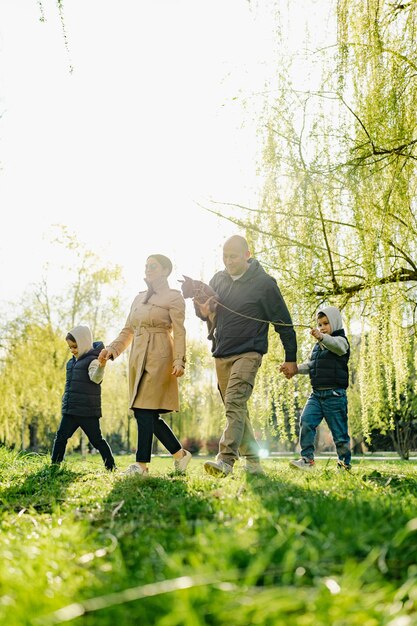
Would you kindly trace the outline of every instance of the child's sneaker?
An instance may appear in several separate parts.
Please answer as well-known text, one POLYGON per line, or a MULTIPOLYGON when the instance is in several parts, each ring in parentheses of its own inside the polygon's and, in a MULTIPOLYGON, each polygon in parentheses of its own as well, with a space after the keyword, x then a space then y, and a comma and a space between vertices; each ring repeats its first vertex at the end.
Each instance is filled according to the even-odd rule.
POLYGON ((314 467, 315 463, 314 460, 302 457, 301 459, 297 460, 298 461, 293 460, 289 462, 290 467, 305 471, 311 471, 314 467))
POLYGON ((347 471, 350 471, 352 468, 351 464, 346 464, 343 460, 339 459, 337 462, 337 468, 339 469, 343 469, 347 471))
POLYGON ((185 453, 183 457, 179 459, 174 459, 174 471, 178 473, 184 474, 186 470, 187 466, 190 461, 192 457, 192 456, 190 452, 186 450, 184 450, 184 454, 185 453))
POLYGON ((214 476, 227 476, 233 472, 233 465, 228 464, 221 460, 215 461, 208 461, 204 463, 204 468, 207 473, 214 476))

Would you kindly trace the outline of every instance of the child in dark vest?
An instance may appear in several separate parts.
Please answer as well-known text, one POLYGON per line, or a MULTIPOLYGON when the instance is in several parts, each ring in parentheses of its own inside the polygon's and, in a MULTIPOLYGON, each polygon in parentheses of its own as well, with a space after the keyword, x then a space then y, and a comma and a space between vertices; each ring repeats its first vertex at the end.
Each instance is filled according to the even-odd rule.
POLYGON ((59 464, 63 461, 68 440, 76 431, 80 427, 86 435, 91 445, 98 450, 102 457, 106 469, 112 471, 117 467, 109 445, 102 435, 99 420, 102 414, 101 407, 101 385, 104 375, 106 361, 99 358, 99 353, 104 347, 103 342, 94 342, 90 328, 86 326, 76 326, 67 334, 66 339, 69 348, 73 356, 67 363, 66 370, 66 381, 64 393, 62 399, 62 419, 54 440, 51 460, 53 464, 59 464))
POLYGON ((316 431, 321 422, 324 418, 330 430, 336 447, 338 458, 338 467, 347 470, 351 470, 351 459, 350 440, 348 432, 347 398, 346 391, 349 382, 348 363, 350 352, 349 343, 345 335, 341 314, 338 308, 329 306, 317 311, 317 328, 310 330, 311 334, 317 341, 307 362, 298 365, 298 374, 309 374, 312 387, 312 392, 302 412, 300 426, 300 436, 301 458, 290 462, 291 467, 303 470, 311 470, 314 466, 315 439, 316 431))

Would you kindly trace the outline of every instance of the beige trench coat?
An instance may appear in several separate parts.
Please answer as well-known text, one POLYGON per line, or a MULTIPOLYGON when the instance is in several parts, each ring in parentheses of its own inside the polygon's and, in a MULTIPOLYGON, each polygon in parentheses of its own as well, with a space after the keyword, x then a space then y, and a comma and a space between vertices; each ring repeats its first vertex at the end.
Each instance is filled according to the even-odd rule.
POLYGON ((179 411, 178 385, 177 378, 172 375, 173 364, 185 366, 186 342, 186 333, 184 325, 185 313, 185 301, 180 291, 170 289, 167 281, 165 277, 152 286, 155 292, 145 304, 144 300, 147 292, 140 292, 133 301, 125 326, 115 340, 107 347, 115 358, 131 345, 129 361, 129 408, 158 409, 162 412, 179 411))

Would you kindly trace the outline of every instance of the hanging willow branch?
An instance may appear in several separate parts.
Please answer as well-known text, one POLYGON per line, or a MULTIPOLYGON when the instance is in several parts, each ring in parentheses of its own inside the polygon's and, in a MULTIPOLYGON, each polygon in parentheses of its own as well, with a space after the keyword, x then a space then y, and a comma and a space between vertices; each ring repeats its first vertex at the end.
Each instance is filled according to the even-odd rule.
POLYGON ((377 286, 389 284, 408 282, 412 281, 417 283, 417 270, 410 270, 406 268, 399 268, 391 273, 391 274, 372 281, 366 281, 353 285, 345 286, 341 285, 336 289, 330 288, 326 290, 315 290, 314 294, 326 299, 332 296, 343 295, 353 295, 371 288, 377 286))

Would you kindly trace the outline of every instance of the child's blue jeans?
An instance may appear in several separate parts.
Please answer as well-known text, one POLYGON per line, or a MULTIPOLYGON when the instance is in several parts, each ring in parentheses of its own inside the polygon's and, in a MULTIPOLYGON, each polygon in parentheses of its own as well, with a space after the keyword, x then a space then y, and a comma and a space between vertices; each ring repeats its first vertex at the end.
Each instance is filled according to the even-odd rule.
POLYGON ((317 428, 324 418, 331 432, 336 447, 338 458, 348 465, 351 460, 350 440, 348 432, 347 401, 346 389, 337 389, 313 390, 308 399, 301 416, 300 443, 302 457, 310 460, 314 459, 314 442, 317 428))

